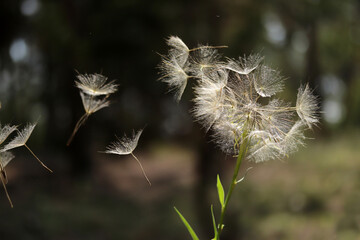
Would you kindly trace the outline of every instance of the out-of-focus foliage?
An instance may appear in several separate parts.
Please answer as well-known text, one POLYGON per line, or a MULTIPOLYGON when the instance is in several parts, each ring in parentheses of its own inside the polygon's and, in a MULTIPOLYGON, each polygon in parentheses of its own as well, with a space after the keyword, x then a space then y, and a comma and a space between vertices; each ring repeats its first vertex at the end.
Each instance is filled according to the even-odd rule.
MULTIPOLYGON (((234 56, 261 51, 268 63, 284 72, 291 82, 290 86, 295 91, 299 83, 311 81, 311 87, 317 88, 317 93, 325 99, 324 108, 328 114, 324 114, 324 119, 332 126, 357 123, 360 119, 359 104, 359 62, 360 34, 358 29, 360 16, 359 4, 356 0, 334 1, 317 0, 295 1, 276 0, 272 1, 162 1, 158 0, 146 4, 142 1, 59 1, 22 0, 9 3, 1 3, 2 29, 0 72, 3 105, 12 110, 2 114, 20 117, 42 115, 44 122, 61 118, 62 126, 51 126, 56 131, 70 128, 74 112, 69 110, 69 95, 73 102, 78 97, 72 88, 75 73, 74 69, 83 72, 102 72, 112 78, 118 79, 123 89, 118 96, 123 108, 121 114, 129 109, 122 99, 128 97, 137 98, 133 111, 125 121, 142 121, 147 115, 154 116, 153 121, 162 119, 155 119, 156 114, 148 114, 153 111, 159 111, 155 105, 150 105, 147 100, 154 96, 164 100, 162 93, 164 88, 154 81, 157 73, 154 68, 158 60, 157 52, 161 52, 164 47, 163 39, 170 35, 178 35, 191 45, 201 42, 216 45, 225 45, 232 46, 225 55, 234 56), (44 105, 44 100, 51 102, 51 110, 44 105), (16 98, 21 93, 22 99, 16 98)), ((291 98, 293 92, 287 92, 283 93, 291 98)))
POLYGON ((185 239, 186 233, 172 210, 175 200, 185 217, 197 213, 200 219, 193 228, 208 225, 212 231, 207 204, 208 189, 215 189, 216 179, 211 177, 226 170, 226 164, 233 164, 217 153, 198 125, 194 124, 188 111, 191 107, 191 91, 185 90, 182 101, 177 105, 166 91, 166 86, 158 81, 157 64, 160 58, 157 53, 166 53, 165 38, 175 34, 192 46, 202 43, 232 46, 224 50, 226 56, 233 57, 259 52, 265 56, 265 63, 279 70, 288 78, 283 97, 295 103, 298 84, 308 82, 322 99, 322 123, 320 129, 316 129, 316 138, 304 152, 297 154, 291 164, 275 163, 261 165, 250 172, 238 196, 239 202, 231 206, 235 214, 230 214, 227 229, 237 229, 241 239, 330 239, 334 235, 341 239, 356 239, 359 229, 359 177, 358 126, 360 119, 360 2, 355 0, 274 0, 270 1, 260 0, 156 0, 152 1, 130 0, 88 1, 15 0, 0 2, 0 122, 14 125, 38 121, 37 132, 30 138, 32 150, 54 170, 53 176, 46 175, 31 166, 33 162, 19 152, 7 167, 9 181, 8 188, 15 206, 13 211, 9 210, 4 196, 0 195, 0 209, 4 216, 0 222, 0 239, 29 239, 185 239), (83 73, 101 73, 115 80, 120 86, 109 107, 94 115, 78 133, 70 148, 66 148, 66 141, 83 111, 80 97, 74 83, 76 71, 83 73), (118 158, 105 157, 99 153, 113 139, 113 135, 140 128, 148 126, 137 149, 153 185, 151 190, 138 187, 146 185, 134 160, 116 162, 118 158), (154 141, 162 142, 179 141, 188 151, 175 151, 167 146, 167 156, 147 157, 146 152, 151 151, 154 141), (155 202, 143 203, 152 196, 160 196, 155 202), (337 136, 332 140, 319 140, 322 136, 337 136), (194 192, 190 191, 195 182, 198 186, 194 192), (201 205, 207 210, 201 215, 201 205))
MULTIPOLYGON (((193 173, 188 171, 194 167, 191 163, 195 156, 190 149, 181 149, 166 145, 153 145, 150 151, 140 156, 152 164, 146 165, 154 185, 149 188, 141 175, 136 164, 130 155, 124 164, 117 161, 106 162, 102 159, 97 160, 98 167, 93 173, 99 180, 88 182, 76 182, 69 188, 69 179, 65 179, 61 176, 49 176, 51 184, 44 190, 39 177, 32 174, 28 180, 20 179, 21 186, 12 185, 9 191, 20 192, 14 196, 15 208, 10 210, 2 196, 0 210, 7 218, 1 221, 0 231, 4 239, 40 238, 47 239, 157 239, 164 240, 171 239, 178 240, 188 239, 189 235, 173 209, 174 202, 181 207, 183 216, 192 216, 192 223, 197 230, 201 223, 194 215, 195 209, 191 195, 192 191, 193 173), (167 174, 157 172, 152 169, 166 169, 167 174)), ((360 228, 359 220, 360 178, 359 172, 360 162, 355 157, 360 155, 358 147, 360 143, 359 131, 351 133, 347 132, 332 138, 312 141, 306 149, 290 159, 288 163, 278 162, 257 165, 250 172, 235 193, 229 212, 232 222, 228 222, 224 234, 237 232, 237 237, 227 239, 259 240, 264 239, 299 239, 304 240, 336 238, 341 239, 357 239, 360 228)), ((214 201, 218 200, 216 186, 216 175, 211 179, 212 185, 211 191, 214 201)), ((211 225, 210 213, 206 217, 211 225)), ((207 239, 203 235, 199 235, 199 239, 207 239)), ((221 207, 216 203, 215 209, 221 207)))

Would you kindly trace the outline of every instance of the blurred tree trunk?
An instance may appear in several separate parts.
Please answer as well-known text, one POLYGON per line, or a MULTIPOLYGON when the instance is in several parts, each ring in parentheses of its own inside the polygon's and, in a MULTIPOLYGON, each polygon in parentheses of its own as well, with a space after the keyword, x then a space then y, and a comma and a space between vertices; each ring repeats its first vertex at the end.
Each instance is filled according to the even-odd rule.
POLYGON ((47 144, 61 151, 59 152, 69 153, 68 165, 70 168, 70 173, 73 178, 85 177, 90 172, 91 166, 90 157, 86 148, 89 142, 86 132, 80 129, 70 146, 65 146, 68 138, 72 132, 73 128, 84 110, 81 107, 81 100, 79 96, 73 94, 76 90, 74 87, 75 72, 69 71, 71 69, 65 64, 66 67, 58 69, 52 65, 53 62, 50 58, 47 62, 46 71, 46 90, 43 99, 48 109, 48 121, 46 133, 47 133, 46 139, 51 144, 47 144), (66 93, 63 95, 59 95, 59 93, 66 93), (65 115, 69 114, 69 116, 62 116, 65 115))
MULTIPOLYGON (((84 131, 85 124, 77 133, 68 149, 71 153, 70 158, 70 173, 73 178, 82 178, 87 176, 90 174, 92 166, 92 159, 89 153, 90 140, 87 133, 91 130, 84 131)), ((79 17, 77 13, 80 12, 76 7, 73 1, 67 0, 63 2, 64 15, 65 13, 68 23, 67 25, 75 29, 70 29, 75 33, 81 33, 81 26, 78 22, 79 17)), ((68 96, 70 100, 66 103, 68 103, 71 109, 71 119, 70 130, 68 136, 71 134, 76 123, 84 112, 84 109, 82 109, 81 100, 78 94, 74 95, 68 96)), ((67 77, 67 84, 68 85, 64 86, 66 92, 73 92, 74 88, 74 82, 76 78, 76 74, 74 69, 79 68, 79 63, 70 61, 68 65, 66 77, 67 77)), ((82 56, 78 57, 77 55, 73 55, 71 59, 82 59, 82 56)), ((81 54, 80 50, 79 52, 73 54, 81 54)), ((72 49, 77 49, 75 45, 72 49)))
MULTIPOLYGON (((306 56, 306 61, 305 82, 309 83, 315 94, 319 99, 320 107, 324 99, 324 96, 322 96, 321 87, 320 88, 321 83, 321 79, 322 71, 320 65, 319 55, 318 42, 318 31, 316 19, 310 23, 308 23, 306 31, 309 42, 309 45, 306 56)), ((325 124, 321 124, 321 131, 322 135, 326 136, 330 134, 330 130, 325 124)), ((320 131, 320 128, 316 128, 315 131, 320 131)), ((324 120, 320 118, 320 122, 324 120)))
POLYGON ((76 123, 84 111, 82 107, 81 99, 73 81, 77 78, 75 70, 84 63, 78 63, 87 56, 79 56, 83 53, 78 48, 79 40, 77 35, 80 27, 76 20, 78 19, 75 7, 72 1, 64 1, 60 3, 49 2, 41 7, 48 9, 43 11, 39 19, 39 27, 42 34, 38 35, 40 46, 45 57, 45 87, 46 91, 43 94, 43 99, 48 109, 48 114, 47 134, 46 138, 53 147, 61 152, 68 153, 68 164, 71 176, 74 178, 83 177, 89 174, 91 167, 91 156, 88 155, 89 140, 85 131, 79 130, 71 145, 67 148, 66 143, 76 123), (49 21, 49 19, 56 19, 62 28, 57 29, 49 28, 45 21, 49 21))
POLYGON ((196 168, 197 173, 199 180, 195 189, 195 203, 198 217, 200 224, 202 235, 210 239, 213 237, 213 229, 211 220, 210 207, 212 203, 215 209, 219 209, 217 202, 211 202, 216 199, 211 198, 209 193, 216 191, 216 173, 220 174, 218 164, 220 159, 216 159, 217 155, 215 150, 215 146, 207 140, 209 137, 199 126, 199 134, 203 134, 203 137, 198 138, 202 140, 199 145, 200 154, 198 160, 196 168))
POLYGON ((319 87, 313 88, 319 85, 320 73, 320 67, 318 55, 318 44, 317 29, 316 22, 314 21, 307 26, 307 37, 309 42, 309 46, 307 51, 306 60, 306 72, 305 77, 306 82, 310 82, 309 83, 313 90, 314 89, 315 89, 317 95, 320 96, 321 92, 319 87))

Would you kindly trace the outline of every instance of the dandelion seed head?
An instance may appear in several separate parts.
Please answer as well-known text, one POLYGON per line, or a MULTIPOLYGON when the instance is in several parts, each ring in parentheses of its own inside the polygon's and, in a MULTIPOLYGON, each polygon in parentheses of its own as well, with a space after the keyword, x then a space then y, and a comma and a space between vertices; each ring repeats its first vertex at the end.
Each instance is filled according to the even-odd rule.
POLYGON ((215 142, 225 153, 237 155, 242 144, 246 144, 248 152, 248 159, 255 162, 262 162, 273 159, 283 158, 296 151, 298 147, 304 145, 304 131, 319 122, 317 99, 312 93, 308 85, 299 89, 295 108, 282 100, 275 98, 276 94, 283 90, 284 84, 284 79, 278 71, 265 65, 262 57, 256 54, 237 59, 227 59, 223 62, 216 48, 209 46, 200 46, 194 49, 187 50, 178 39, 173 39, 174 43, 170 44, 174 48, 182 49, 181 51, 189 53, 185 66, 180 66, 177 58, 169 59, 163 57, 162 69, 164 81, 176 90, 179 99, 186 85, 187 79, 192 77, 196 82, 194 89, 195 96, 192 112, 195 119, 201 123, 206 130, 210 131, 215 142), (179 77, 180 73, 183 78, 179 77), (183 47, 175 47, 178 45, 183 47))

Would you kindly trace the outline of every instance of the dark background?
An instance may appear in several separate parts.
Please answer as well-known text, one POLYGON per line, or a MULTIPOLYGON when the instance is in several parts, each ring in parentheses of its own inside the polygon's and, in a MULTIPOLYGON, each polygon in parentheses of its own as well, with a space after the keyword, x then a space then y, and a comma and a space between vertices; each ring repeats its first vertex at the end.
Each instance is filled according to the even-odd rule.
POLYGON ((247 163, 242 166, 241 175, 250 165, 255 167, 238 189, 231 202, 223 239, 357 239, 360 235, 360 130, 360 0, 316 0, 292 1, 282 0, 264 1, 260 0, 146 1, 134 0, 84 1, 6 0, 0 2, 0 117, 2 125, 8 123, 22 126, 26 123, 39 121, 27 145, 55 172, 50 174, 40 167, 25 148, 12 151, 17 157, 6 167, 9 179, 8 189, 15 206, 11 209, 2 190, 0 196, 0 239, 191 239, 173 209, 175 204, 193 225, 201 239, 211 239, 210 203, 218 207, 215 189, 216 174, 220 173, 226 187, 234 161, 220 152, 190 114, 192 93, 190 84, 178 105, 166 85, 158 80, 159 53, 167 53, 165 39, 171 35, 179 36, 191 48, 198 44, 227 45, 221 51, 228 57, 237 57, 259 52, 270 66, 280 70, 287 79, 282 97, 294 103, 299 85, 309 82, 321 100, 322 118, 320 127, 309 133, 308 146, 287 160, 257 164, 247 163), (66 147, 66 142, 76 122, 84 112, 79 94, 74 85, 76 72, 85 73, 101 73, 120 84, 119 91, 110 97, 112 105, 92 115, 79 131, 70 147, 66 147), (101 153, 114 138, 146 126, 135 153, 142 162, 153 184, 150 188, 132 157, 107 155, 101 153))

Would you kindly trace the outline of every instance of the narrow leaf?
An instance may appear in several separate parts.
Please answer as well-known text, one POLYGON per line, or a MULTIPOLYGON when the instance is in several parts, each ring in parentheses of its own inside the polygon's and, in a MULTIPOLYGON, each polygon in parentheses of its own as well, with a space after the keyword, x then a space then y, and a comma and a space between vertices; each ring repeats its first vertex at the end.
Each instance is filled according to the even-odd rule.
POLYGON ((179 216, 189 232, 193 240, 199 240, 199 239, 194 231, 187 221, 177 209, 178 208, 174 207, 175 210, 179 216))
POLYGON ((221 182, 220 179, 219 175, 217 175, 217 187, 219 198, 219 200, 223 209, 224 206, 224 190, 221 182))
POLYGON ((212 219, 214 230, 214 238, 212 239, 217 239, 218 235, 218 233, 216 221, 213 210, 213 205, 211 205, 211 209, 212 219))

